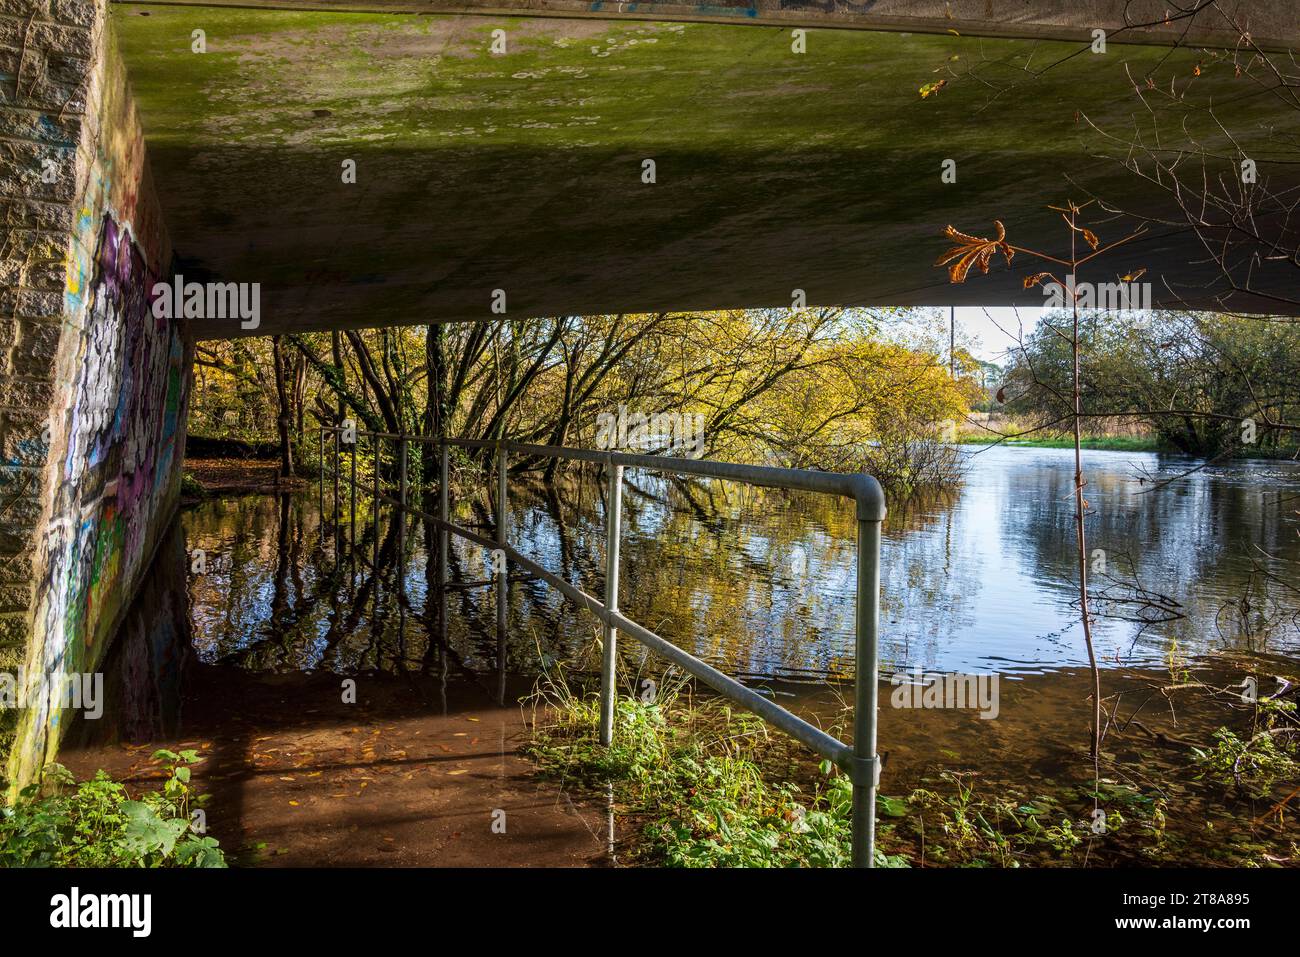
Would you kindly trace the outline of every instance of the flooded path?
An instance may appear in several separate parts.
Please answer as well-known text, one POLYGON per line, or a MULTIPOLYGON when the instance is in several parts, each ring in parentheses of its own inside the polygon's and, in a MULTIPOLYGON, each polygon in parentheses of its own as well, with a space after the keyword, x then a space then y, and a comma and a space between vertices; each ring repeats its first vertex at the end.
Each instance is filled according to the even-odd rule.
MULTIPOLYGON (((185 597, 194 552, 185 548, 183 520, 161 546, 149 589, 137 599, 104 667, 108 698, 104 720, 77 722, 59 758, 80 779, 102 768, 131 788, 157 788, 164 776, 149 758, 158 748, 195 750, 203 760, 192 768, 195 787, 210 796, 204 809, 207 832, 219 840, 232 864, 248 866, 369 866, 530 867, 603 866, 612 862, 612 820, 607 810, 540 782, 517 750, 526 738, 525 713, 517 701, 532 685, 518 680, 481 680, 463 669, 420 675, 356 669, 346 677, 320 669, 252 669, 227 662, 205 661, 185 597)), ((253 495, 238 501, 248 505, 275 500, 253 495)))
POLYGON ((434 705, 440 689, 383 678, 359 681, 357 704, 342 704, 338 681, 329 676, 255 676, 225 667, 202 669, 187 696, 182 734, 69 748, 62 759, 80 776, 102 767, 130 786, 161 780, 148 757, 157 748, 196 749, 204 760, 194 768, 194 782, 211 796, 205 810, 208 830, 229 851, 233 864, 263 866, 414 866, 473 867, 598 866, 608 861, 607 815, 574 801, 558 789, 538 783, 529 763, 515 753, 524 730, 519 707, 501 708, 486 696, 460 686, 443 709, 434 705))
MULTIPOLYGON (((532 780, 517 751, 525 726, 519 703, 543 671, 560 662, 573 673, 595 672, 599 623, 540 582, 520 579, 510 586, 508 628, 498 629, 488 553, 454 539, 447 592, 437 589, 432 530, 412 519, 401 536, 387 507, 376 516, 362 497, 355 529, 313 490, 214 499, 187 507, 112 655, 110 718, 81 728, 63 758, 79 774, 96 768, 140 774, 154 745, 188 743, 209 758, 195 778, 212 791, 211 832, 250 862, 313 864, 589 864, 609 861, 609 815, 532 780), (357 704, 341 702, 346 679, 357 682, 357 704), (492 832, 493 813, 505 810, 506 834, 492 832)), ((973 710, 894 710, 883 686, 879 733, 886 794, 923 785, 937 767, 966 769, 989 789, 1085 787, 1089 681, 1073 602, 1073 544, 1069 450, 998 449, 974 455, 963 491, 895 507, 886 528, 882 562, 882 681, 907 668, 995 673, 1002 678, 999 717, 984 721, 973 710)), ((1105 570, 1096 576, 1104 696, 1116 709, 1104 759, 1110 780, 1168 793, 1178 838, 1211 858, 1225 841, 1251 842, 1250 830, 1212 792, 1169 785, 1187 766, 1186 741, 1206 741, 1224 710, 1178 689, 1201 684, 1229 694, 1245 675, 1295 675, 1300 636, 1293 621, 1265 629, 1262 621, 1300 555, 1300 470, 1285 462, 1208 467, 1155 492, 1152 481, 1194 463, 1150 454, 1089 452, 1090 547, 1104 550, 1105 570)), ((625 500, 623 612, 799 712, 835 725, 852 681, 853 507, 824 497, 661 481, 634 473, 625 500)), ((595 594, 601 590, 603 545, 600 484, 585 475, 551 488, 512 486, 511 539, 521 551, 595 594)), ((490 504, 482 493, 457 502, 457 522, 491 528, 490 504)), ((622 643, 625 691, 646 664, 639 645, 622 643)))

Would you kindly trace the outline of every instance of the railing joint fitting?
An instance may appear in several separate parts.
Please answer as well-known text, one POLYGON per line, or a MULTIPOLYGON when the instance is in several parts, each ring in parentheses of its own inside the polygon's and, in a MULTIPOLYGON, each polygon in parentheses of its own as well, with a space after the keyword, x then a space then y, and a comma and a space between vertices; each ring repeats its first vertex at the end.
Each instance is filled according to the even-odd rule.
POLYGON ((852 784, 856 786, 866 786, 878 789, 882 763, 878 755, 864 758, 855 755, 847 759, 842 769, 847 773, 852 784))

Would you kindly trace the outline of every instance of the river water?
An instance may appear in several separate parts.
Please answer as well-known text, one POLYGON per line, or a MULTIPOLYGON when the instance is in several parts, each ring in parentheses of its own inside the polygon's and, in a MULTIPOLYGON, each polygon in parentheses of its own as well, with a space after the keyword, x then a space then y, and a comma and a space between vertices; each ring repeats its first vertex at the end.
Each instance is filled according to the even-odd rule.
MULTIPOLYGON (((384 507, 376 530, 366 497, 359 499, 354 546, 346 490, 336 525, 328 492, 323 523, 315 491, 215 499, 184 509, 180 519, 187 551, 202 550, 205 566, 187 582, 194 648, 200 660, 263 671, 413 671, 452 664, 465 673, 534 674, 549 661, 589 662, 599 623, 540 581, 520 581, 510 588, 509 624, 502 657, 491 585, 490 555, 478 546, 453 537, 444 647, 430 583, 437 577, 427 558, 430 530, 414 519, 407 528, 401 582, 397 577, 398 531, 384 507)), ((1300 555, 1300 468, 1291 463, 1249 462, 1205 466, 1177 456, 1093 450, 1084 454, 1089 507, 1088 544, 1099 656, 1104 667, 1151 667, 1220 650, 1296 655, 1300 642, 1295 627, 1275 627, 1300 555)), ((826 496, 740 488, 716 483, 680 485, 631 471, 625 492, 621 600, 624 613, 734 676, 786 685, 852 678, 855 552, 853 503, 826 496)), ((967 474, 961 491, 893 505, 882 546, 881 674, 910 669, 995 673, 1014 678, 1087 664, 1078 621, 1071 450, 1002 448, 966 452, 967 474)), ((598 596, 603 588, 603 491, 593 475, 577 475, 551 489, 511 484, 511 542, 539 563, 598 596)), ((491 511, 485 493, 457 503, 456 519, 491 535, 491 511)))
MULTIPOLYGON (((436 534, 414 519, 400 533, 387 506, 376 517, 363 494, 351 523, 351 497, 312 489, 209 499, 181 509, 106 663, 109 721, 82 722, 62 758, 83 775, 103 766, 129 780, 149 773, 146 758, 155 746, 200 749, 223 842, 271 841, 286 864, 487 861, 477 844, 450 858, 467 806, 546 808, 514 747, 528 735, 518 702, 545 672, 598 673, 600 623, 538 580, 512 580, 504 622, 498 619, 489 552, 453 538, 447 590, 436 586, 436 534), (402 807, 411 832, 394 832, 393 807, 402 807), (310 808, 318 818, 284 819, 285 808, 310 808), (348 704, 348 678, 355 677, 362 704, 348 704)), ((1248 462, 1217 466, 1156 454, 1087 452, 1089 554, 1107 723, 1101 781, 1161 800, 1169 812, 1162 861, 1255 862, 1295 837, 1289 822, 1263 825, 1273 799, 1244 801, 1198 775, 1188 745, 1209 746, 1220 724, 1246 729, 1253 711, 1234 689, 1249 675, 1268 693, 1275 674, 1297 679, 1296 563, 1300 558, 1300 469, 1291 463, 1248 462)), ((1057 795, 1076 821, 1094 808, 1088 744, 1091 683, 1076 607, 1072 452, 999 447, 967 455, 966 484, 950 494, 893 504, 883 540, 879 734, 884 794, 905 795, 914 787, 951 791, 953 771, 988 795, 1057 795), (890 677, 915 669, 998 675, 997 709, 899 707, 890 677)), ((826 497, 701 483, 682 485, 630 471, 624 494, 621 607, 625 614, 838 734, 844 734, 853 669, 856 524, 851 503, 826 497)), ((512 482, 509 538, 522 552, 594 595, 603 593, 603 484, 582 471, 550 486, 512 482)), ((490 476, 461 473, 453 520, 491 536, 490 476)), ((567 811, 535 831, 569 834, 563 852, 535 860, 558 865, 584 859, 594 828, 567 811)), ((620 641, 622 690, 643 690, 640 678, 659 671, 634 641, 620 641)), ((1099 848, 1110 863, 1149 863, 1127 841, 1099 848)), ((815 765, 790 758, 791 779, 805 779, 815 765)))

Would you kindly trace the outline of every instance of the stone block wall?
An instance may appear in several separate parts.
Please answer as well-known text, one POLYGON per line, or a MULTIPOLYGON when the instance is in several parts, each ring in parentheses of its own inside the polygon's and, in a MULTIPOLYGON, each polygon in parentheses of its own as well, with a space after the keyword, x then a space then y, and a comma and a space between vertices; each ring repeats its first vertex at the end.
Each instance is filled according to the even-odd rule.
POLYGON ((63 705, 59 675, 92 672, 101 661, 178 500, 191 346, 179 324, 152 316, 149 291, 170 266, 171 250, 152 185, 141 130, 108 23, 105 0, 7 0, 0 21, 0 676, 13 675, 21 707, 0 712, 0 765, 14 786, 31 780, 54 754, 71 715, 63 705))

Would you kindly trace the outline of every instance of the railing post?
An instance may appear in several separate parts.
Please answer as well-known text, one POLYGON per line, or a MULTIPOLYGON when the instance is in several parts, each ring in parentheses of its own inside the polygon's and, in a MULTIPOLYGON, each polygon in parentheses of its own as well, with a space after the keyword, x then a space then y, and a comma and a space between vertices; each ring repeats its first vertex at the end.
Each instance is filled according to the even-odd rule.
POLYGON ((508 456, 504 442, 499 442, 497 449, 497 537, 498 543, 505 544, 507 540, 507 520, 508 456))
MULTIPOLYGON (((351 445, 350 480, 351 491, 350 504, 350 526, 354 531, 356 523, 357 489, 357 442, 355 438, 351 445)), ((353 543, 355 546, 355 531, 352 532, 353 543)))
POLYGON ((333 509, 336 529, 340 518, 339 498, 341 463, 341 431, 336 428, 333 433, 334 437, 334 459, 332 472, 334 505, 333 509))
MULTIPOLYGON (((621 496, 622 466, 612 464, 608 465, 608 484, 606 514, 606 573, 604 605, 608 612, 618 611, 620 533, 621 529, 621 496)), ((609 622, 605 622, 603 629, 602 665, 601 674, 599 740, 602 745, 609 745, 612 741, 615 710, 615 674, 617 631, 609 622)))
POLYGON ((322 424, 319 434, 319 481, 318 485, 319 497, 318 506, 322 524, 324 520, 324 494, 325 472, 325 457, 326 453, 325 448, 325 428, 322 424))
MULTIPOLYGON (((507 545, 508 529, 508 455, 504 441, 499 441, 497 448, 497 495, 496 538, 499 546, 507 545)), ((504 627, 507 612, 508 594, 508 567, 504 560, 504 551, 502 551, 499 568, 496 575, 498 624, 504 627)), ((493 565, 498 564, 495 555, 493 565)))
MULTIPOLYGON (((449 446, 444 442, 440 446, 439 507, 439 516, 442 522, 449 522, 449 446)), ((444 525, 440 530, 439 548, 440 570, 440 585, 444 586, 448 583, 449 571, 448 565, 449 557, 449 533, 444 525)))
MULTIPOLYGON (((448 637, 447 622, 447 585, 449 578, 449 548, 450 534, 445 525, 439 529, 439 550, 438 631, 440 646, 439 655, 441 667, 441 697, 444 713, 447 706, 446 690, 448 637)), ((442 522, 449 522, 449 449, 444 437, 440 437, 439 446, 440 453, 439 476, 439 516, 442 522)))
POLYGON ((337 427, 333 433, 334 441, 334 459, 332 463, 332 482, 333 486, 331 511, 334 569, 338 569, 340 565, 340 555, 342 548, 340 490, 341 456, 341 435, 337 427))
POLYGON ((372 513, 373 529, 373 561, 372 566, 376 571, 377 577, 380 533, 380 446, 381 438, 377 435, 372 435, 373 476, 372 513))
POLYGON ((398 572, 399 594, 404 594, 404 570, 406 511, 408 496, 408 441, 402 437, 399 441, 399 499, 400 505, 397 517, 398 523, 398 572))
POLYGON ((876 792, 879 782, 880 766, 876 755, 878 692, 878 642, 881 521, 862 519, 859 515, 857 551, 856 664, 855 686, 853 796, 852 809, 852 863, 854 867, 873 867, 876 792))

